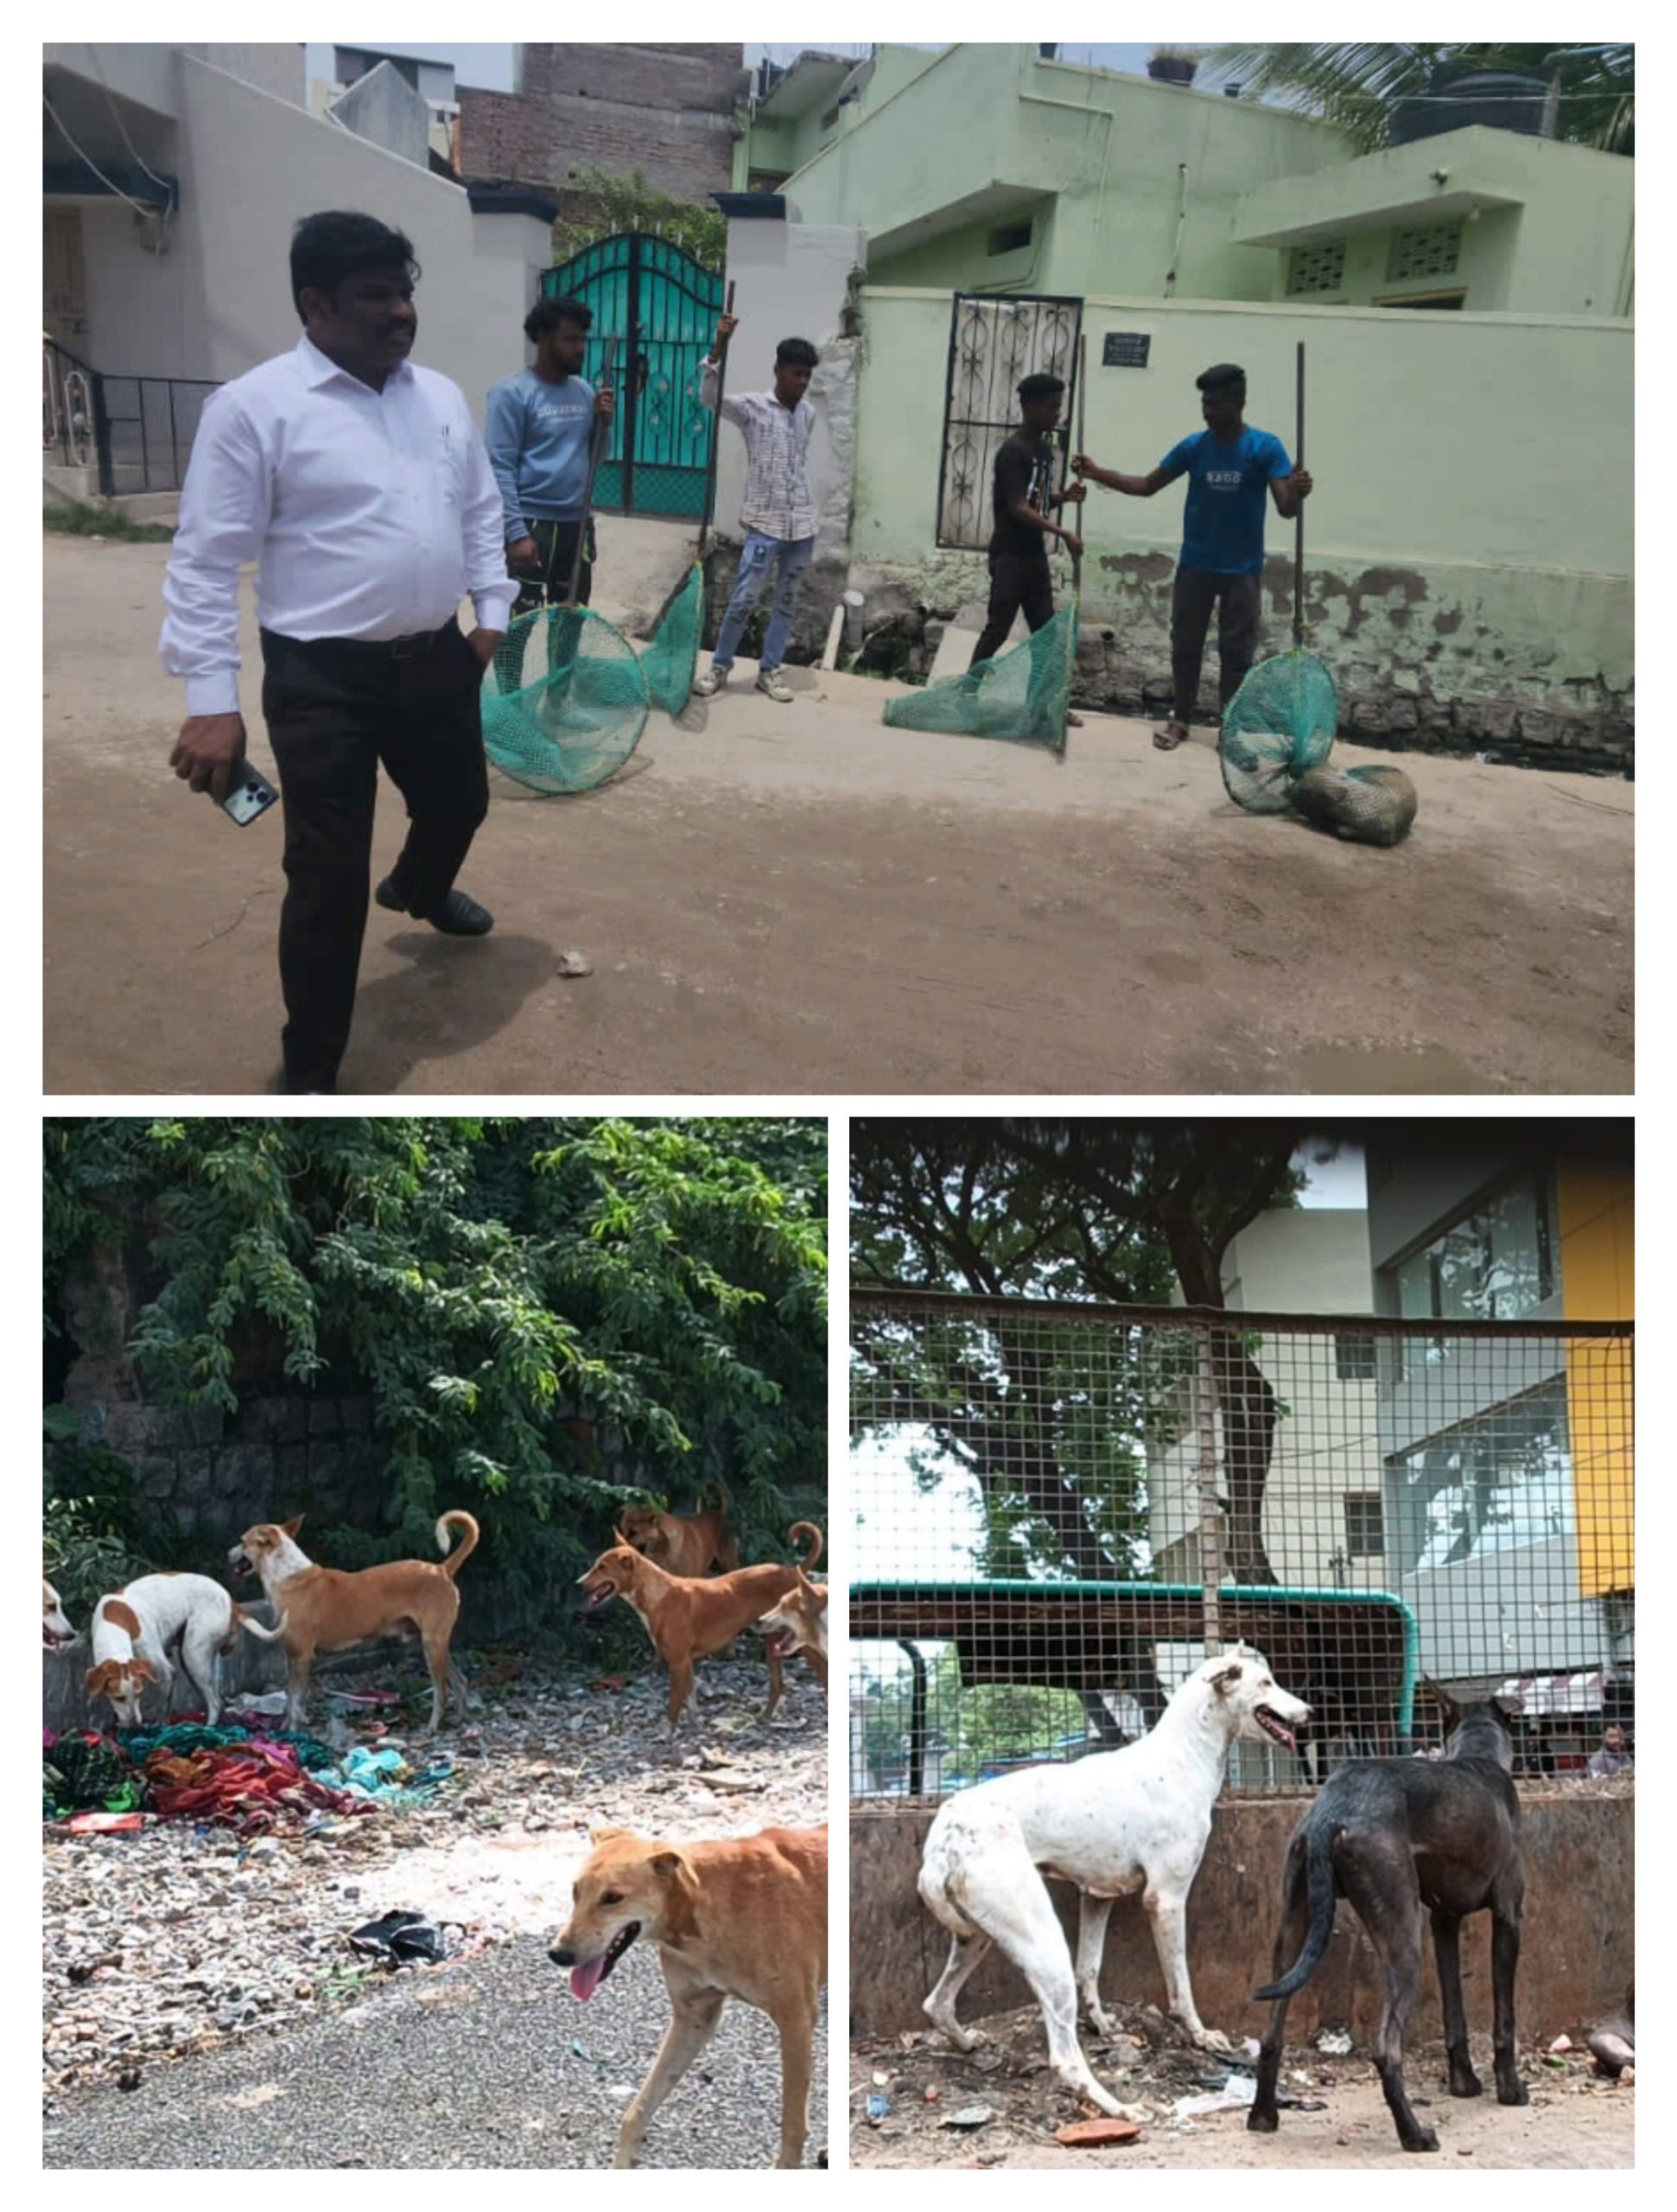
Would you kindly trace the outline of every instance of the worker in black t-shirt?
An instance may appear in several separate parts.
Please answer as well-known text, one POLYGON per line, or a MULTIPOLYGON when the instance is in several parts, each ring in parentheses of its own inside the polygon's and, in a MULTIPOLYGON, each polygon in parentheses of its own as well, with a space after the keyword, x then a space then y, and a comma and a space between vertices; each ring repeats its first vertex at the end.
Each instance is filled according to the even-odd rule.
POLYGON ((1053 493, 1054 449, 1050 435, 1059 420, 1064 388, 1063 379, 1045 372, 1026 376, 1018 386, 1022 423, 996 452, 994 475, 994 528, 988 551, 991 587, 986 625, 973 656, 972 665, 1001 650, 1020 608, 1033 634, 1050 621, 1054 613, 1047 552, 1049 538, 1060 538, 1074 555, 1082 555, 1081 537, 1050 518, 1055 507, 1083 501, 1086 489, 1081 483, 1053 493))

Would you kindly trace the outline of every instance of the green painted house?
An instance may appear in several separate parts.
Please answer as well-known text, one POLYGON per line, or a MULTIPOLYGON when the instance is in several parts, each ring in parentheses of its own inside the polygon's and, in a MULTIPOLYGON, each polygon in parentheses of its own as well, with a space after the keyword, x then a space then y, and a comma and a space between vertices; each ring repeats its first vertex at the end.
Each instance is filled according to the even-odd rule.
POLYGON ((869 283, 1009 293, 1264 301, 1625 316, 1632 310, 1634 165, 1630 159, 1546 138, 1474 126, 1360 158, 1338 129, 1281 107, 1046 59, 1032 45, 962 43, 937 51, 880 45, 863 61, 805 51, 751 106, 735 153, 735 188, 782 191, 804 223, 858 225, 867 232, 869 283))

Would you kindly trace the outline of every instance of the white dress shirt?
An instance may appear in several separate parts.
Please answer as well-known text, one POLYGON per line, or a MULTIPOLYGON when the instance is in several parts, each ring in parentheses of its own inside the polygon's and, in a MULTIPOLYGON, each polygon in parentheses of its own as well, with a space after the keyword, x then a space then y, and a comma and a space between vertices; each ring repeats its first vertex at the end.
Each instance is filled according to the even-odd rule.
MULTIPOLYGON (((815 536, 817 520, 807 480, 807 454, 815 419, 813 405, 804 397, 790 410, 771 391, 721 396, 721 416, 742 429, 747 449, 747 482, 740 517, 742 524, 776 539, 795 541, 815 536)), ((702 365, 700 404, 714 412, 717 407, 720 372, 716 360, 708 357, 702 365)))
POLYGON ((501 496, 463 395, 448 378, 404 361, 391 368, 379 391, 337 366, 304 335, 296 347, 221 387, 206 404, 193 445, 164 589, 167 613, 159 644, 165 670, 186 678, 188 715, 238 712, 238 569, 256 560, 257 618, 264 627, 298 639, 386 640, 443 626, 469 590, 480 624, 504 630, 518 587, 506 574, 501 496))

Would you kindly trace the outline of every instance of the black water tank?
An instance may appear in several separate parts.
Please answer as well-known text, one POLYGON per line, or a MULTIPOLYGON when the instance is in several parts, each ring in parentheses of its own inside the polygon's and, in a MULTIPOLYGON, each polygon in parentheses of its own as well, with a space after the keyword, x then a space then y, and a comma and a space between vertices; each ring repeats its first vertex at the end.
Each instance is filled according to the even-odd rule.
POLYGON ((1393 118, 1391 143, 1402 144, 1470 126, 1497 128, 1530 135, 1550 136, 1547 118, 1549 80, 1529 73, 1445 70, 1434 71, 1427 93, 1399 102, 1393 118))

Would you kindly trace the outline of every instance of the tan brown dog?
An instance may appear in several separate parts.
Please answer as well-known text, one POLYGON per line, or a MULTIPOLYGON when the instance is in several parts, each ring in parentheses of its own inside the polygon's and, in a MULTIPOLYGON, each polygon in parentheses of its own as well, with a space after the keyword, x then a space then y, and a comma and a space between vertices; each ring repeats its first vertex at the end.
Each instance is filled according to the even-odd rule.
POLYGON ((807 2137, 817 1996, 827 1978, 827 1828, 772 1829, 751 1836, 676 1845, 610 1827, 592 1831, 593 1851, 575 1880, 572 1915, 548 1954, 556 1964, 570 1969, 572 1995, 590 1999, 638 1936, 656 1942, 674 2014, 651 2070, 623 2119, 614 2164, 620 2168, 635 2165, 647 2122, 714 2036, 729 1995, 767 2012, 779 2033, 783 2069, 779 2168, 799 2166, 807 2137))
MULTIPOLYGON (((796 1588, 798 1567, 770 1564, 751 1567, 708 1579, 670 1575, 626 1543, 605 1552, 579 1580, 587 1592, 586 1609, 593 1612, 619 1596, 638 1613, 670 1675, 667 1723, 673 1731, 692 1689, 696 1659, 715 1653, 796 1588)), ((810 1546, 801 1565, 813 1566, 820 1555, 823 1537, 812 1523, 799 1521, 790 1530, 791 1540, 807 1539, 810 1546)), ((779 1654, 772 1648, 767 1652, 771 1687, 763 1719, 772 1717, 784 1689, 779 1654)), ((824 1659, 811 1651, 809 1662, 824 1684, 827 1672, 824 1659)))
POLYGON ((670 1573, 690 1577, 704 1576, 714 1571, 737 1571, 740 1562, 736 1541, 728 1526, 726 1509, 715 1509, 685 1516, 645 1506, 624 1508, 616 1517, 617 1537, 670 1573))
POLYGON ((770 1649, 783 1659, 799 1650, 818 1653, 823 1662, 828 1657, 827 1627, 828 1586, 812 1582, 800 1567, 796 1568, 797 1586, 776 1607, 760 1618, 756 1626, 768 1642, 770 1649))
POLYGON ((435 1529, 442 1559, 441 1565, 414 1560, 389 1562, 356 1572, 329 1569, 312 1564, 294 1541, 303 1516, 283 1525, 258 1524, 247 1530, 228 1554, 234 1573, 257 1573, 275 1609, 289 1658, 288 1727, 302 1730, 308 1683, 315 1653, 336 1649, 412 1624, 421 1637, 434 1693, 429 1732, 439 1726, 451 1669, 448 1647, 461 1605, 454 1577, 480 1540, 479 1524, 470 1512, 454 1510, 441 1515, 435 1529), (463 1528, 466 1540, 449 1552, 450 1524, 463 1528))

